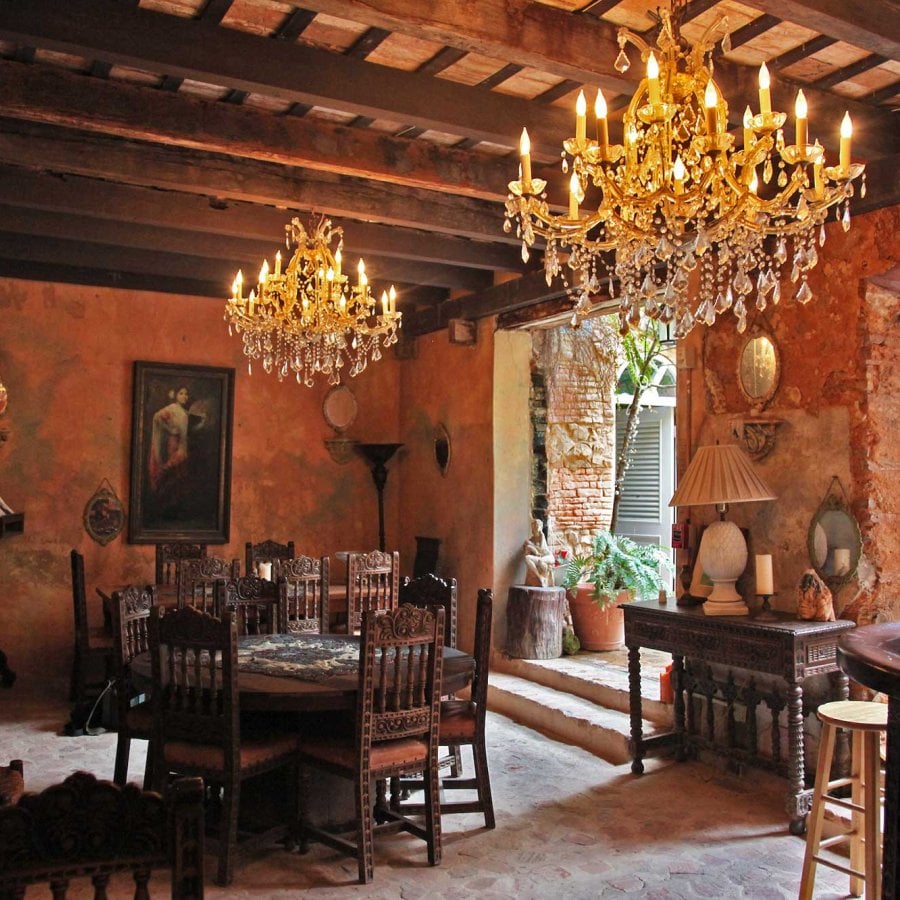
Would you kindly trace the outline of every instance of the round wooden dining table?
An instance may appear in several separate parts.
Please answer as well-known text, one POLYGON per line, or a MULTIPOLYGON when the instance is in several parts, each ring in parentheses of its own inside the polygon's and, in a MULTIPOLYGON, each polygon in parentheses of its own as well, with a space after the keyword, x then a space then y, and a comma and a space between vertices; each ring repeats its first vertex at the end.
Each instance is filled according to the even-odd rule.
MULTIPOLYGON (((279 634, 238 637, 238 686, 242 711, 305 711, 355 709, 359 677, 359 655, 360 637, 356 635, 279 634)), ((463 689, 471 680, 474 664, 474 657, 455 649, 444 646, 441 694, 445 695, 463 689)), ((136 681, 149 683, 151 676, 150 653, 141 653, 132 660, 131 667, 136 681)))

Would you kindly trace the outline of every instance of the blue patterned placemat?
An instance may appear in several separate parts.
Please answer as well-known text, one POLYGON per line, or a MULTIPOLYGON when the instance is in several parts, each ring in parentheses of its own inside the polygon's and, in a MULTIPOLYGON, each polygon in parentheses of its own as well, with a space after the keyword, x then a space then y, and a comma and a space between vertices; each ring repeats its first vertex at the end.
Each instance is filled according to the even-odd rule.
POLYGON ((238 648, 238 666, 240 671, 318 682, 337 676, 357 674, 359 669, 359 643, 342 638, 323 636, 305 636, 301 639, 293 635, 271 635, 254 639, 251 644, 238 648))

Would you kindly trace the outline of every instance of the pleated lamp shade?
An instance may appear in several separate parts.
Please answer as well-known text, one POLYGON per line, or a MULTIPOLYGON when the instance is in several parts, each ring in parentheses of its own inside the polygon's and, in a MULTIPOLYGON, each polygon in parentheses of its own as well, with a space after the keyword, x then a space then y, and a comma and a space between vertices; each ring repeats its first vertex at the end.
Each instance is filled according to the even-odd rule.
POLYGON ((775 500, 776 496, 762 478, 754 471, 749 458, 736 444, 699 447, 680 481, 677 489, 668 506, 686 507, 705 505, 718 505, 757 501, 775 500))

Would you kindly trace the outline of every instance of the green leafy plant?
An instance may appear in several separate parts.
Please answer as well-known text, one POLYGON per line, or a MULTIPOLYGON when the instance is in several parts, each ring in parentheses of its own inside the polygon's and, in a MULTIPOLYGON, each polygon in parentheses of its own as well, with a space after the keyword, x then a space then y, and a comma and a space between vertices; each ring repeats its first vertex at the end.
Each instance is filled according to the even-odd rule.
POLYGON ((593 536, 591 553, 584 555, 576 555, 569 561, 566 573, 566 586, 573 589, 577 584, 586 582, 594 585, 593 599, 602 608, 613 604, 618 594, 625 589, 638 598, 654 596, 665 584, 660 570, 670 568, 670 562, 665 549, 658 545, 638 543, 627 537, 604 531, 593 536))

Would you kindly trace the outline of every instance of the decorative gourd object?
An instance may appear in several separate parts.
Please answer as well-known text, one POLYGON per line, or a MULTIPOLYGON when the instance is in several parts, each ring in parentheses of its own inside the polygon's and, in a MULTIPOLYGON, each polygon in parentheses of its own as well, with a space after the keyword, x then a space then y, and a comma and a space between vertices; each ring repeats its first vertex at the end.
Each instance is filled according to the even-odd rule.
POLYGON ((802 574, 798 588, 798 617, 803 620, 828 621, 834 621, 836 617, 834 612, 832 595, 828 586, 813 569, 808 569, 802 574))

